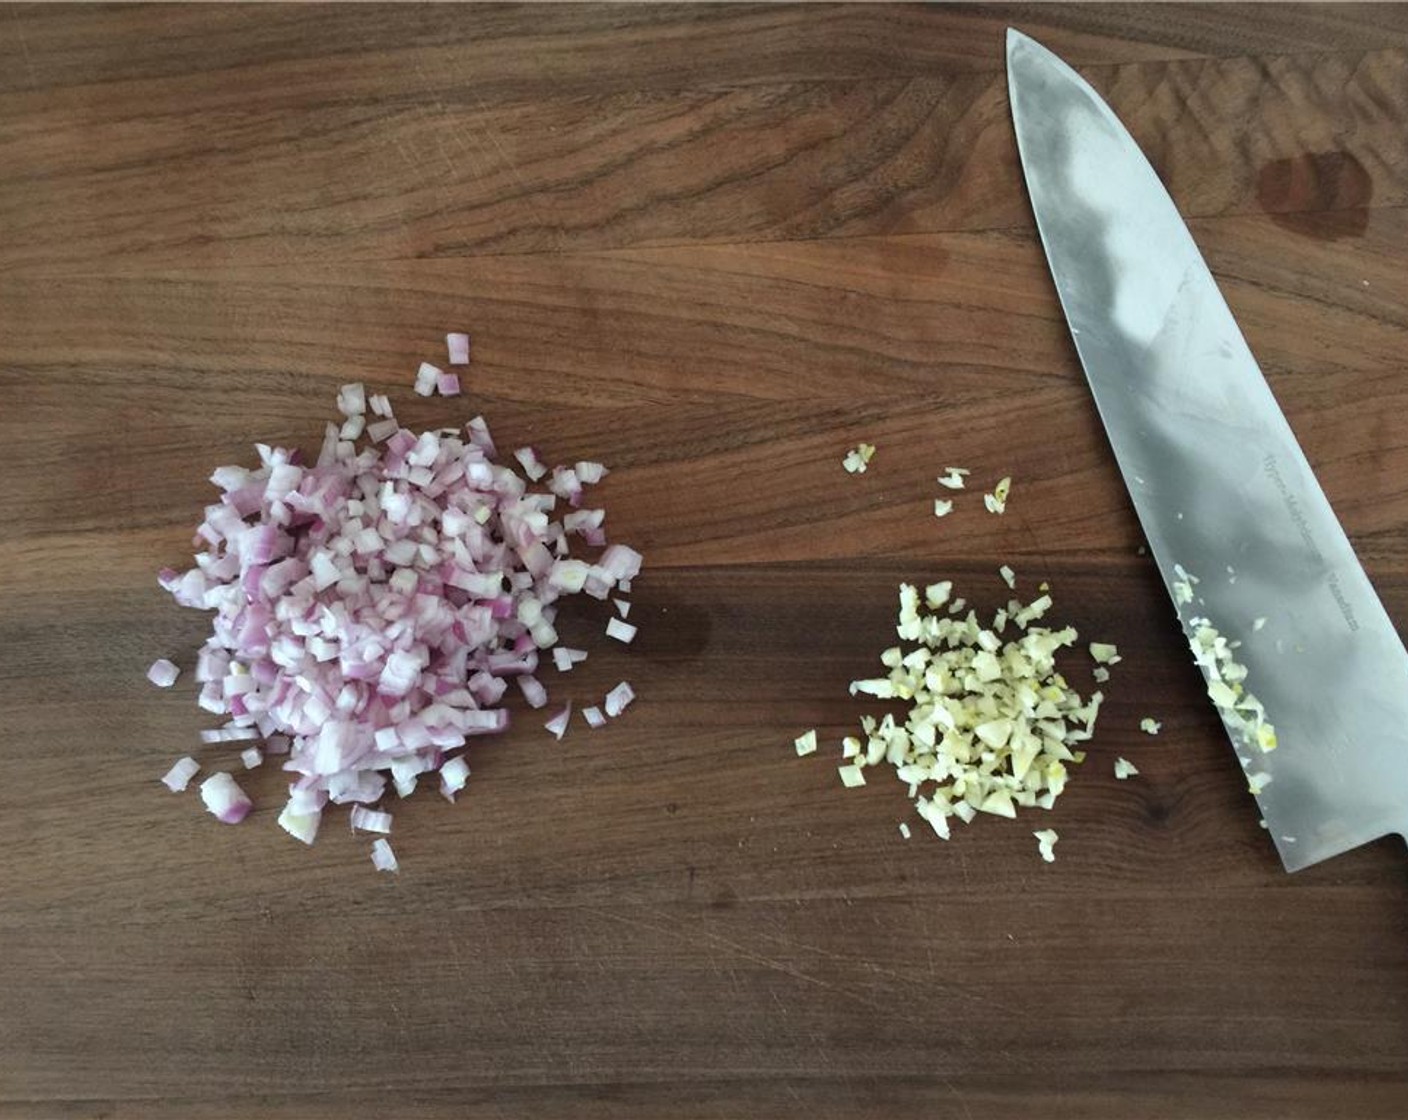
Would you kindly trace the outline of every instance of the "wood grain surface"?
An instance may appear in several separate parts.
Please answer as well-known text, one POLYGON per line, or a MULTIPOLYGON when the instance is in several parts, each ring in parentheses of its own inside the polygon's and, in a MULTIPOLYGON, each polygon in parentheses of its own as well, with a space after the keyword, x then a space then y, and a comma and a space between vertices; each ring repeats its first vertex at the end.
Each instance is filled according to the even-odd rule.
POLYGON ((1393 618, 1408 624, 1408 15, 1404 6, 480 7, 6 6, 0 27, 0 1117, 467 1117, 1383 1118, 1408 1116, 1408 859, 1391 839, 1288 878, 1282 871, 1179 639, 1070 347, 1023 194, 1004 93, 1002 29, 1013 23, 1064 54, 1104 92, 1169 183, 1393 618), (311 850, 278 831, 279 773, 250 774, 259 810, 228 829, 155 780, 206 724, 188 680, 159 693, 142 676, 158 655, 189 665, 209 623, 161 594, 153 572, 186 559, 213 465, 249 459, 254 440, 309 446, 350 379, 393 394, 403 420, 436 425, 485 411, 502 443, 614 466, 601 492, 615 533, 646 551, 632 649, 605 649, 588 610, 567 631, 598 652, 556 690, 582 699, 629 676, 642 699, 610 729, 553 743, 531 718, 472 752, 473 778, 459 806, 425 794, 395 806, 400 875, 380 876, 334 818, 311 850), (998 602, 1000 562, 1053 585, 1060 616, 1123 650, 1092 757, 1049 818, 979 821, 948 842, 896 832, 909 807, 898 785, 839 788, 834 743, 864 710, 844 689, 889 641, 897 582, 951 577, 978 604, 998 602), (1016 479, 1008 515, 930 516, 934 474, 951 462, 1016 479), (454 327, 476 334, 467 401, 414 399, 410 375, 454 327), (840 457, 859 438, 880 448, 869 474, 846 476, 840 457), (1062 836, 1054 866, 1039 862, 1030 830, 1052 824, 1062 836), (827 750, 798 761, 790 738, 814 725, 827 750), (1110 762, 1123 753, 1143 772, 1116 783, 1110 762))

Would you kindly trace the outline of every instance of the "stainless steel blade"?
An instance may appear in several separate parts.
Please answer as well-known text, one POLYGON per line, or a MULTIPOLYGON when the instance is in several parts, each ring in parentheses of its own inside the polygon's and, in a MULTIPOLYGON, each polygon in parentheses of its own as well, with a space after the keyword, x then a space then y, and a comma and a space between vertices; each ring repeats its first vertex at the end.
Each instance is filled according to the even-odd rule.
POLYGON ((1257 800, 1286 869, 1297 870, 1394 831, 1408 838, 1408 652, 1396 633, 1172 200, 1126 129, 1089 85, 1054 54, 1017 31, 1008 30, 1008 87, 1020 155, 1042 243, 1087 379, 1152 551, 1190 639, 1200 617, 1241 646, 1234 655, 1247 669, 1245 688, 1261 699, 1280 742, 1264 754, 1232 720, 1223 719, 1246 771, 1270 778, 1257 800), (1177 605, 1178 565, 1198 578, 1192 602, 1177 605))

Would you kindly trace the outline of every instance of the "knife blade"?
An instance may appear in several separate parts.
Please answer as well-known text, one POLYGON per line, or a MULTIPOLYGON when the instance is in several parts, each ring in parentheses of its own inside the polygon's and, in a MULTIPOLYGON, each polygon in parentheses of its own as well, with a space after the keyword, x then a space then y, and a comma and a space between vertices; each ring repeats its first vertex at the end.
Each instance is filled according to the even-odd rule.
POLYGON ((1393 832, 1408 838, 1408 656, 1171 197, 1127 130, 1096 92, 1058 56, 1012 28, 1006 39, 1009 97, 1020 157, 1039 234, 1081 364, 1147 540, 1285 868, 1292 872, 1393 832))

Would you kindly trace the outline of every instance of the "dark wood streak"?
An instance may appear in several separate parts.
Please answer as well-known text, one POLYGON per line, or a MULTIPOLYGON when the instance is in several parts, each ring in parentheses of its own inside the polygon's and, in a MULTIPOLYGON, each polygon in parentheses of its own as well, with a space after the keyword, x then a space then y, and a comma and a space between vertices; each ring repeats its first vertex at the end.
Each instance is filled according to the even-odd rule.
POLYGON ((1069 57, 1110 99, 1165 177, 1395 621, 1408 624, 1408 149, 1408 9, 1397 5, 9 7, 0 13, 0 1022, 0 1117, 710 1117, 1395 1118, 1408 1112, 1408 880, 1401 842, 1382 842, 1291 878, 1283 876, 1178 638, 1078 369, 1021 192, 1001 73, 1003 28, 1015 23, 1069 57), (508 735, 476 746, 461 805, 424 795, 395 806, 400 877, 380 877, 336 820, 309 851, 275 828, 282 774, 264 768, 243 777, 260 806, 245 828, 224 828, 155 780, 181 752, 219 766, 226 753, 198 746, 190 674, 168 693, 142 680, 157 655, 189 665, 207 619, 171 606, 152 573, 184 560, 215 463, 248 459, 253 440, 312 445, 338 384, 355 378, 393 394, 403 420, 421 427, 487 413, 502 444, 608 461, 609 527, 650 555, 634 601, 642 633, 630 651, 598 639, 604 613, 591 604, 562 625, 593 657, 552 688, 582 701, 629 677, 642 699, 610 730, 553 743, 519 703, 508 735), (948 576, 987 610, 1004 598, 999 563, 1054 586, 1058 616, 1122 649, 1096 748, 1051 818, 979 822, 948 843, 897 835, 907 804, 898 785, 839 789, 834 745, 866 708, 845 693, 891 639, 895 584, 948 576), (410 372, 458 325, 477 335, 464 402, 414 399, 410 372), (933 519, 934 476, 949 463, 975 470, 954 516, 933 519), (1016 479, 1007 517, 981 513, 981 489, 1004 473, 1016 479), (880 447, 865 477, 846 476, 839 459, 860 438, 880 447), (1030 830, 1059 828, 1058 863, 1040 864, 1030 830), (827 749, 798 761, 790 739, 814 725, 827 749), (1139 779, 1114 781, 1115 756, 1136 760, 1139 779))
MULTIPOLYGON (((0 247, 0 270, 81 271, 95 255, 170 267, 451 257, 1023 227, 1027 220, 999 71, 936 70, 917 76, 597 92, 489 102, 469 83, 472 69, 446 68, 463 87, 458 94, 403 91, 399 68, 345 98, 327 101, 320 85, 276 82, 288 103, 236 107, 223 103, 237 83, 196 75, 180 90, 146 80, 58 91, 45 102, 8 94, 11 124, 0 126, 11 159, 0 173, 0 216, 10 232, 0 247)), ((1257 185, 1267 166, 1335 148, 1365 170, 1361 206, 1396 207, 1408 200, 1394 171, 1405 159, 1403 48, 1381 43, 1379 50, 1257 58, 1234 57, 1087 67, 1091 78, 1121 110, 1187 214, 1212 216, 1260 208, 1257 185)), ((1289 214, 1325 208, 1286 197, 1274 207, 1289 214)))

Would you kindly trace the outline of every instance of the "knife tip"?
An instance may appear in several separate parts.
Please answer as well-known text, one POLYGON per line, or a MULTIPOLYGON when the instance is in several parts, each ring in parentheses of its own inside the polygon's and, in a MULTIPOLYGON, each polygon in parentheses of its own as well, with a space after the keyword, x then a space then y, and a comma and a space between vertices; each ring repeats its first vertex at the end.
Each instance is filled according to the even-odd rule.
POLYGON ((1015 28, 1009 26, 1006 30, 1006 54, 1009 62, 1019 50, 1034 48, 1043 49, 1032 38, 1015 28))

